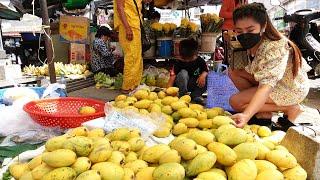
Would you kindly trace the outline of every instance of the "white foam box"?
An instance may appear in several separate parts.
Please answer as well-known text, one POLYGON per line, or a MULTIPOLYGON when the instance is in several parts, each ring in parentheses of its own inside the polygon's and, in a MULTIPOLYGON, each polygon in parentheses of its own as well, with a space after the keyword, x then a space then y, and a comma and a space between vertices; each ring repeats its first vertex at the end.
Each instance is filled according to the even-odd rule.
POLYGON ((0 80, 8 80, 13 79, 22 78, 21 65, 15 64, 11 64, 13 65, 0 65, 0 80))

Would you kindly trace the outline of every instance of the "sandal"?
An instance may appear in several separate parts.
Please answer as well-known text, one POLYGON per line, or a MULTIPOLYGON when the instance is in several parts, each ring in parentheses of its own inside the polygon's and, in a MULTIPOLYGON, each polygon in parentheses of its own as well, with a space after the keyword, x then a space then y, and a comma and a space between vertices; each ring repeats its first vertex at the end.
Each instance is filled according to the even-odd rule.
POLYGON ((249 120, 248 125, 252 125, 254 124, 262 126, 266 126, 270 128, 272 123, 271 119, 260 119, 255 116, 254 116, 249 120))
POLYGON ((128 94, 133 91, 131 90, 123 90, 122 88, 121 93, 124 94, 128 94))

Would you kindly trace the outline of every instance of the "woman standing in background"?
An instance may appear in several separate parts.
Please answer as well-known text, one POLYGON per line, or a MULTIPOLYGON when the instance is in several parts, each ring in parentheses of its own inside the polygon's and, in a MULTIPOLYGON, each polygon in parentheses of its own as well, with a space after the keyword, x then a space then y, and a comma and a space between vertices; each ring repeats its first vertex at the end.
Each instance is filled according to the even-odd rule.
POLYGON ((147 4, 153 0, 114 0, 114 28, 119 31, 119 42, 123 50, 124 54, 124 65, 123 76, 124 74, 122 89, 122 93, 128 93, 133 90, 138 86, 139 86, 142 78, 143 69, 142 48, 141 39, 140 18, 142 21, 142 12, 141 14, 142 6, 142 1, 147 4))
POLYGON ((228 57, 227 46, 228 48, 227 42, 228 42, 230 38, 228 34, 228 31, 234 31, 233 15, 233 11, 238 7, 242 5, 246 4, 249 2, 246 0, 223 0, 219 15, 222 18, 224 18, 224 22, 222 28, 222 34, 224 50, 224 60, 226 64, 228 61, 228 57))

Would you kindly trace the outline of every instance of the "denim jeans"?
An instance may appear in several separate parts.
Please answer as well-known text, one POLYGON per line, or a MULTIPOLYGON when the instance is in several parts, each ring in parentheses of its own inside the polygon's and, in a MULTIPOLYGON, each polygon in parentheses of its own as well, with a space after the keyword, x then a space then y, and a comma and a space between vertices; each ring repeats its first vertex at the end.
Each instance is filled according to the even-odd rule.
POLYGON ((185 95, 189 92, 191 92, 190 96, 191 96, 192 99, 199 97, 201 97, 203 93, 207 91, 206 85, 202 88, 201 88, 197 85, 197 81, 198 77, 189 76, 188 71, 187 71, 183 69, 178 73, 176 77, 175 84, 179 89, 179 95, 181 96, 185 95))

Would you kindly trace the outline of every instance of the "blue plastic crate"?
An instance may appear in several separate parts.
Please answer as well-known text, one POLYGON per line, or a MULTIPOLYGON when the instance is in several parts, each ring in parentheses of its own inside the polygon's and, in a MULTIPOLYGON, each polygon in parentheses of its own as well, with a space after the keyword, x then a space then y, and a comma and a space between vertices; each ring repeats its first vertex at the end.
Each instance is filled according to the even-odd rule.
POLYGON ((211 71, 208 75, 207 82, 207 89, 208 93, 207 100, 207 107, 210 108, 216 107, 220 107, 227 111, 233 112, 234 111, 229 102, 230 97, 238 92, 238 91, 226 72, 223 72, 223 73, 211 71))

